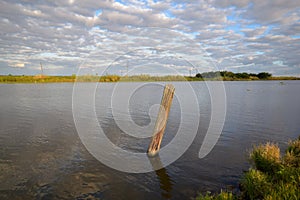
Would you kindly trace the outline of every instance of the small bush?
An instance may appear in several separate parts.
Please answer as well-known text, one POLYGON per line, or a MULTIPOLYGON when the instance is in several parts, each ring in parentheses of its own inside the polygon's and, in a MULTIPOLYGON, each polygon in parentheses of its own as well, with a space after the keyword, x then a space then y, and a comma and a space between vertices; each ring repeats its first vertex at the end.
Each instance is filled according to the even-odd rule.
POLYGON ((263 172, 268 173, 274 173, 280 170, 281 163, 280 150, 278 146, 274 144, 270 143, 266 143, 268 144, 256 146, 250 154, 250 159, 253 161, 256 168, 257 169, 263 172))
POLYGON ((270 185, 267 175, 258 170, 252 169, 250 169, 244 176, 241 183, 242 191, 244 191, 243 196, 248 199, 262 199, 263 196, 268 192, 270 185))
POLYGON ((290 167, 300 167, 300 139, 297 140, 289 142, 289 146, 284 157, 284 164, 290 167))
POLYGON ((236 196, 235 196, 231 193, 230 192, 226 192, 222 191, 220 194, 216 195, 211 195, 210 192, 207 192, 206 195, 199 194, 199 196, 194 200, 233 200, 237 199, 236 196))
POLYGON ((224 192, 218 195, 210 195, 208 192, 205 196, 201 195, 196 199, 201 200, 231 199, 248 199, 252 200, 256 199, 273 200, 299 200, 300 198, 300 136, 299 139, 294 141, 290 142, 284 156, 281 159, 280 150, 277 145, 269 143, 255 147, 250 154, 250 158, 254 165, 254 169, 250 169, 244 176, 241 181, 241 194, 237 196, 224 192))
POLYGON ((209 193, 208 191, 205 195, 201 194, 201 193, 197 196, 195 200, 211 200, 215 199, 215 196, 211 195, 210 191, 209 193))
POLYGON ((299 200, 300 194, 299 185, 291 183, 285 183, 281 181, 275 185, 274 186, 269 192, 269 194, 264 197, 264 199, 269 200, 299 200))

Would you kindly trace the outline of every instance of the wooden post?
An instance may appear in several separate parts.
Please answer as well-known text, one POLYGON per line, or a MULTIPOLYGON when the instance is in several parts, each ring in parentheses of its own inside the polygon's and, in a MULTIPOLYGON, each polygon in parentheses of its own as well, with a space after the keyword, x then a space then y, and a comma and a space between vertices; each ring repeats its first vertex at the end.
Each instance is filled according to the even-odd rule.
POLYGON ((174 94, 175 89, 173 85, 171 84, 167 84, 164 89, 163 95, 162 97, 161 104, 155 126, 151 143, 150 144, 148 150, 148 155, 150 156, 154 156, 159 152, 161 143, 166 126, 167 121, 172 101, 174 94))

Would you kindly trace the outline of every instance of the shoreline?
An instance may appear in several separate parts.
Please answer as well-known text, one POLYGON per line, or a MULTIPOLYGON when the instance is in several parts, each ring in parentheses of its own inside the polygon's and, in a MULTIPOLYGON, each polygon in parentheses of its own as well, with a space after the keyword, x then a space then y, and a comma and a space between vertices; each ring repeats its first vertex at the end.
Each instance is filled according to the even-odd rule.
POLYGON ((71 83, 80 82, 84 83, 95 82, 109 83, 120 82, 181 82, 185 81, 192 82, 218 81, 261 81, 280 81, 281 84, 285 84, 281 81, 289 81, 300 80, 300 77, 271 77, 263 79, 253 78, 249 78, 245 79, 241 78, 217 77, 211 78, 193 77, 187 76, 151 76, 145 75, 122 77, 116 75, 98 76, 91 75, 77 76, 71 75, 73 76, 50 76, 14 75, 0 75, 0 83, 4 84, 25 83, 32 83, 36 84, 45 83, 71 83))

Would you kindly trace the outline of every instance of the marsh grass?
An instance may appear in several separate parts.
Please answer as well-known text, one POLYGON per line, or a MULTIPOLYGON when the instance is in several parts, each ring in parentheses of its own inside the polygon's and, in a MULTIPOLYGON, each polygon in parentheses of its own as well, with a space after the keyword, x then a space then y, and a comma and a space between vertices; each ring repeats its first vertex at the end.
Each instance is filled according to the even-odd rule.
POLYGON ((249 157, 253 167, 246 172, 242 178, 240 186, 241 191, 240 195, 234 195, 230 192, 222 192, 218 195, 213 195, 209 193, 205 195, 200 195, 196 198, 197 200, 214 199, 248 199, 252 200, 256 199, 273 200, 299 200, 300 198, 300 137, 294 141, 290 141, 288 147, 283 156, 281 156, 279 146, 270 142, 263 145, 254 146, 252 151, 250 153, 249 157))
POLYGON ((299 139, 294 141, 290 141, 289 144, 289 146, 283 159, 284 163, 286 166, 299 168, 300 166, 300 136, 299 139))
POLYGON ((250 159, 257 170, 260 170, 261 172, 268 173, 275 173, 280 169, 281 163, 280 149, 279 149, 278 145, 274 144, 268 142, 264 145, 255 146, 250 154, 250 159))
POLYGON ((194 200, 236 200, 237 198, 236 196, 229 192, 225 192, 223 190, 220 194, 214 195, 213 195, 209 192, 208 191, 205 195, 199 194, 199 196, 194 200))
POLYGON ((33 76, 31 75, 0 75, 0 83, 47 83, 70 82, 76 82, 74 81, 83 82, 138 82, 144 82, 167 81, 228 81, 239 81, 262 80, 300 80, 300 77, 275 77, 269 76, 270 74, 265 72, 259 74, 237 73, 223 71, 219 72, 213 72, 199 73, 195 76, 174 75, 158 76, 153 76, 145 74, 126 76, 120 76, 116 74, 108 74, 103 76, 93 75, 83 75, 77 76, 74 74, 70 76, 55 76, 41 75, 41 74, 33 76))
POLYGON ((265 189, 270 187, 270 184, 268 180, 268 176, 262 172, 258 170, 252 169, 250 169, 244 176, 241 182, 243 193, 243 197, 245 198, 249 197, 251 199, 262 199, 262 196, 263 198, 265 191, 266 193, 265 189))

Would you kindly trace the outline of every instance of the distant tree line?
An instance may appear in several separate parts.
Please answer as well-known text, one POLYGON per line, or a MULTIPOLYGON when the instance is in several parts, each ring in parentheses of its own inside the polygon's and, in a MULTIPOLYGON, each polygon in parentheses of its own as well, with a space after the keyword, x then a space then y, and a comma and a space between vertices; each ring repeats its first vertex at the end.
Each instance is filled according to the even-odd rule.
POLYGON ((221 78, 227 80, 233 79, 232 80, 238 79, 236 80, 243 79, 247 79, 251 80, 260 79, 264 80, 265 79, 269 79, 273 75, 267 72, 262 72, 257 74, 253 73, 245 73, 247 72, 240 73, 236 73, 228 71, 216 71, 214 72, 210 72, 198 73, 194 76, 197 78, 212 79, 217 79, 221 78))
POLYGON ((272 74, 266 72, 262 72, 257 74, 253 73, 235 73, 227 71, 217 71, 213 72, 198 73, 194 76, 167 75, 163 76, 153 76, 146 74, 135 75, 129 76, 121 76, 117 75, 109 74, 103 76, 95 75, 83 75, 77 76, 74 74, 70 76, 57 76, 37 75, 33 76, 21 75, 0 75, 0 83, 41 83, 64 82, 76 82, 74 81, 83 82, 126 82, 145 81, 143 82, 152 81, 202 81, 206 80, 221 81, 225 81, 262 80, 300 80, 300 77, 272 77, 272 74))

